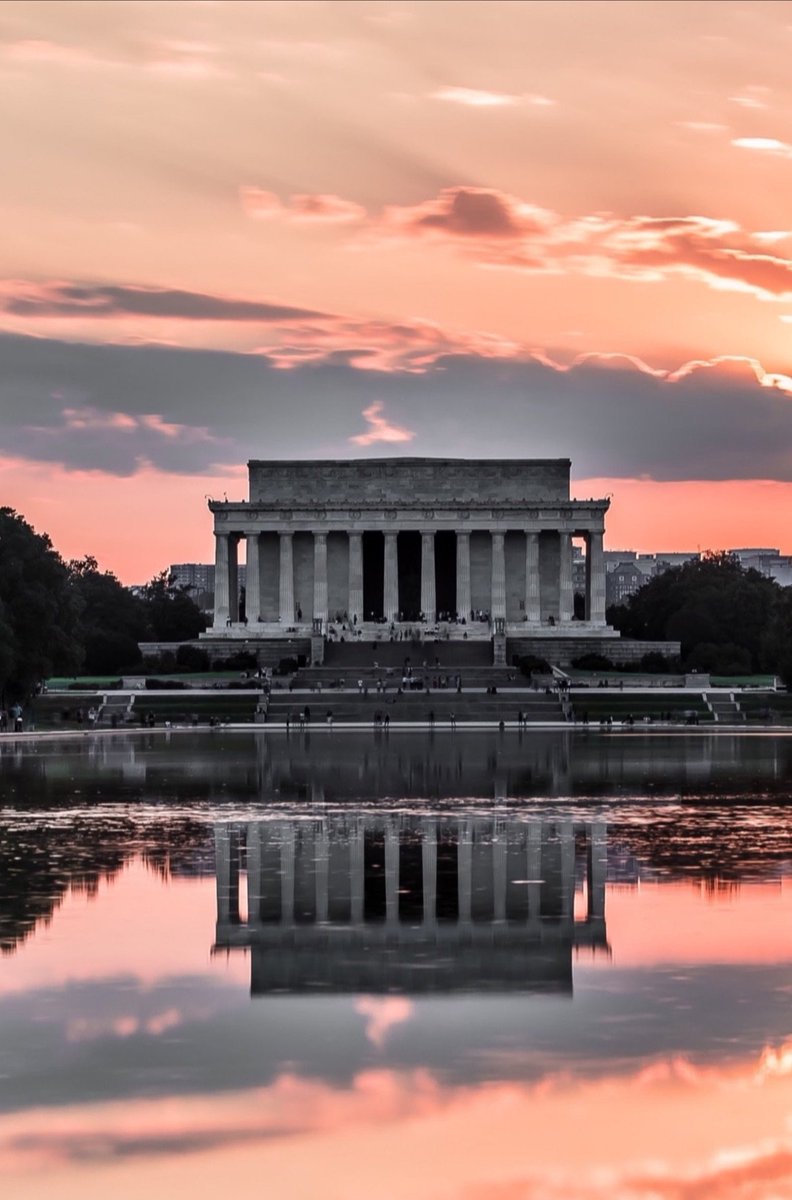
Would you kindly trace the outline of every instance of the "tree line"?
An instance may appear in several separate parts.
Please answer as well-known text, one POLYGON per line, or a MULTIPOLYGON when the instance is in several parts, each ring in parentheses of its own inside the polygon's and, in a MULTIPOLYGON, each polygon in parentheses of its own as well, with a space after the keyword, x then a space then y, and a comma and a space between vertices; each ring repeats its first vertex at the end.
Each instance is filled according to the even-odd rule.
POLYGON ((141 663, 140 641, 179 641, 195 638, 206 626, 206 618, 185 589, 174 586, 166 570, 154 576, 137 595, 124 586, 112 572, 101 570, 94 556, 66 562, 55 549, 48 535, 36 532, 28 522, 10 507, 0 507, 0 686, 4 701, 27 699, 44 679, 56 675, 104 675, 136 670, 141 663))
POLYGON ((756 570, 743 568, 736 556, 723 552, 708 552, 699 559, 665 571, 650 580, 622 604, 608 609, 607 620, 626 637, 679 641, 681 645, 681 667, 686 670, 708 671, 717 675, 778 674, 787 686, 792 686, 792 588, 785 588, 756 570))

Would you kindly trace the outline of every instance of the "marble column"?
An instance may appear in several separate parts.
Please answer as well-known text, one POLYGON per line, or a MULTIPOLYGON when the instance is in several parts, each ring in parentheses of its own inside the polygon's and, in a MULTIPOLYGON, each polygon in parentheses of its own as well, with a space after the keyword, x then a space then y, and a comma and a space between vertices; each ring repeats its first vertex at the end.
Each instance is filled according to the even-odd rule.
POLYGON ((493 621, 506 616, 506 587, 505 564, 505 535, 501 532, 492 532, 492 569, 491 592, 491 616, 493 621))
POLYGON ((571 922, 574 918, 575 870, 575 848, 574 827, 571 821, 561 821, 558 825, 560 844, 560 854, 562 903, 562 917, 571 922))
POLYGON ((260 537, 260 536, 258 533, 246 535, 246 594, 245 613, 248 623, 257 623, 261 621, 260 537))
POLYGON ((280 871, 281 879, 281 924, 289 926, 294 923, 295 895, 295 832, 294 825, 291 821, 283 823, 282 830, 280 871))
POLYGON ((218 924, 239 924, 239 875, 240 861, 238 832, 226 824, 217 824, 215 828, 215 855, 217 918, 218 924))
POLYGON ((527 863, 526 873, 528 881, 527 887, 528 893, 528 913, 529 921, 539 921, 541 913, 542 863, 542 825, 540 821, 530 821, 528 825, 527 863))
POLYGON ((434 532, 422 532, 421 537, 422 552, 421 563, 421 607, 426 623, 434 625, 436 618, 436 591, 435 568, 435 537, 434 532))
POLYGON ((574 613, 574 602, 572 564, 572 547, 570 534, 561 531, 559 535, 560 543, 559 589, 559 620, 562 624, 572 620, 574 613))
POLYGON ((315 909, 317 922, 324 923, 328 921, 329 907, 329 836, 327 825, 323 822, 318 830, 315 842, 315 909))
POLYGON ((365 828, 363 820, 358 819, 350 832, 350 891, 351 921, 353 925, 363 925, 365 913, 365 828))
POLYGON ((385 863, 386 904, 386 920, 389 925, 395 925, 398 920, 399 882, 399 832, 392 820, 386 824, 384 853, 385 863))
POLYGON ((586 617, 592 624, 602 626, 606 625, 606 573, 603 546, 603 532, 591 532, 587 537, 586 576, 587 589, 586 604, 586 617))
POLYGON ((230 618, 229 593, 229 535, 225 533, 215 533, 215 561, 214 602, 214 628, 224 628, 230 618))
POLYGON ((356 616, 358 625, 363 619, 363 550, 362 533, 353 532, 349 534, 349 586, 348 613, 350 622, 354 622, 356 616))
POLYGON ((397 545, 397 533, 388 531, 384 535, 384 617, 389 623, 395 621, 398 616, 398 568, 397 545))
POLYGON ((471 597, 470 552, 470 535, 468 531, 456 533, 456 605, 458 619, 471 620, 471 597))
POLYGON ((507 869, 507 854, 508 848, 506 823, 497 819, 495 823, 492 850, 492 882, 493 904, 493 917, 495 921, 505 921, 506 917, 507 869))
POLYGON ((539 534, 535 532, 526 532, 526 578, 525 611, 527 621, 533 623, 541 623, 540 571, 539 556, 539 534))
POLYGON ((250 822, 247 827, 246 836, 247 899, 247 924, 251 925, 260 922, 264 890, 263 877, 262 836, 263 830, 260 822, 250 822))
POLYGON ((285 628, 293 625, 295 618, 294 592, 293 551, 293 535, 289 532, 280 533, 280 562, 279 603, 280 623, 285 628))
POLYGON ((606 827, 605 822, 592 822, 588 829, 587 864, 588 917, 592 919, 603 919, 605 914, 605 893, 607 870, 607 850, 606 827))
POLYGON ((314 533, 314 590, 313 613, 314 620, 319 619, 326 623, 328 615, 328 586, 327 563, 327 535, 323 533, 314 533))
POLYGON ((458 910, 460 923, 469 924, 471 920, 472 884, 472 826, 469 819, 458 824, 458 910))

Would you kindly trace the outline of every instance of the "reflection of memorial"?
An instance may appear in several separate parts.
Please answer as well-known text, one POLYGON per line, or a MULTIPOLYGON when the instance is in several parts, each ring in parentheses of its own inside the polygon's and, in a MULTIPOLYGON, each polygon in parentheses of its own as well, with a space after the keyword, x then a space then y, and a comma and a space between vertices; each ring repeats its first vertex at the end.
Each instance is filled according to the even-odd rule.
POLYGON ((605 824, 506 818, 494 816, 354 815, 293 820, 279 819, 216 826, 217 900, 216 949, 251 948, 251 993, 325 991, 541 990, 571 992, 573 947, 607 948, 604 911, 606 863, 605 824), (247 869, 247 916, 240 912, 240 877, 247 869), (578 882, 585 885, 585 911, 576 912, 575 896, 578 882))

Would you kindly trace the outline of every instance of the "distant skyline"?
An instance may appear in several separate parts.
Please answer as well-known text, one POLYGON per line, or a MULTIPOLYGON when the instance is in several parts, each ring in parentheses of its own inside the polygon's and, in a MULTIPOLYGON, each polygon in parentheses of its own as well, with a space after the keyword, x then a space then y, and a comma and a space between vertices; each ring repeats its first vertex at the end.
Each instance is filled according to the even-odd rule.
POLYGON ((575 497, 613 495, 605 544, 645 551, 770 545, 792 553, 792 231, 788 197, 792 189, 791 3, 470 2, 88 3, 5 0, 0 7, 0 145, 2 153, 0 284, 0 498, 49 535, 66 558, 92 553, 126 582, 139 582, 174 561, 210 561, 214 549, 205 496, 244 496, 247 458, 420 455, 571 457, 575 497))

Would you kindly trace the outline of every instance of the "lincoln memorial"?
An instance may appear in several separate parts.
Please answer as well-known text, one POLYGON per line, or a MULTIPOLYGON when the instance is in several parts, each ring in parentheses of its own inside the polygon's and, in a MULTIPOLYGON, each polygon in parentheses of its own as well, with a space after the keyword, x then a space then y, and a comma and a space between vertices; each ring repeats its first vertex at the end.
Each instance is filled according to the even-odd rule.
POLYGON ((215 606, 210 638, 266 638, 345 631, 347 638, 361 637, 385 626, 395 636, 408 629, 422 636, 482 639, 502 634, 556 637, 612 635, 605 618, 604 520, 609 499, 571 500, 569 459, 459 459, 391 458, 336 461, 250 461, 248 501, 210 501, 216 544, 215 606), (576 616, 573 580, 573 538, 585 549, 585 584, 576 616), (244 607, 239 603, 238 558, 242 541, 247 565, 244 607))

